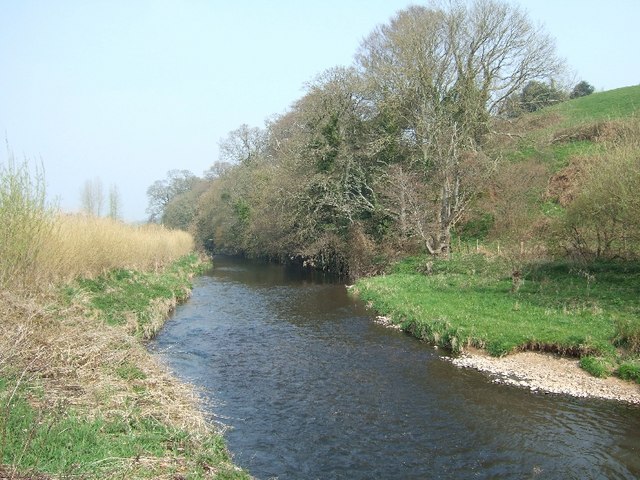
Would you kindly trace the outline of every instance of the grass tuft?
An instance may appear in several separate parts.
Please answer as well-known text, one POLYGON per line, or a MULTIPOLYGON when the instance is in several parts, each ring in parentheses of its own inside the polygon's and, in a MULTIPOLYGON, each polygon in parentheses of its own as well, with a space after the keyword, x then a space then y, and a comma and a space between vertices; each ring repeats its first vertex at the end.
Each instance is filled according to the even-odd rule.
POLYGON ((622 363, 619 367, 617 372, 619 377, 626 380, 632 380, 640 384, 640 359, 633 361, 627 361, 622 363))
POLYGON ((580 359, 580 367, 594 376, 600 378, 606 378, 610 376, 611 372, 611 365, 608 359, 600 357, 589 356, 585 356, 580 359))

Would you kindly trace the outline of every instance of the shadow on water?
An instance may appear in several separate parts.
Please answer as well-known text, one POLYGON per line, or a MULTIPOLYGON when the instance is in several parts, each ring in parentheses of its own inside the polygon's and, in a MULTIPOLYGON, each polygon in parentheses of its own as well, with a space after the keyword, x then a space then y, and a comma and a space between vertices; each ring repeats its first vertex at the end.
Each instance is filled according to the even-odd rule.
POLYGON ((361 303, 347 295, 344 285, 329 275, 229 258, 216 258, 214 270, 197 280, 191 301, 179 308, 152 346, 163 354, 177 374, 203 387, 212 402, 212 412, 232 428, 225 435, 236 462, 259 478, 297 479, 302 478, 388 479, 449 478, 633 478, 640 476, 640 409, 613 403, 531 393, 508 386, 492 384, 483 373, 455 368, 431 347, 401 333, 376 325, 361 303))

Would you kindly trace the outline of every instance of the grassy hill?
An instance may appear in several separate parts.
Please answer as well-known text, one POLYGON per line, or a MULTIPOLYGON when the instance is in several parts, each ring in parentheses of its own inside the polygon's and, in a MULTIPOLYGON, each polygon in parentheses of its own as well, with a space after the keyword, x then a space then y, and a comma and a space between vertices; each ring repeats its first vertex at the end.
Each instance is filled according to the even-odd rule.
POLYGON ((497 357, 521 350, 542 350, 581 357, 581 365, 596 376, 613 374, 640 382, 640 204, 636 198, 640 185, 640 86, 633 86, 576 99, 512 120, 499 122, 490 152, 500 160, 493 178, 460 231, 457 248, 449 261, 420 257, 403 260, 386 275, 357 281, 356 290, 373 308, 418 337, 458 352, 469 346, 481 347, 497 357))
POLYGON ((513 161, 536 158, 546 162, 554 172, 567 165, 572 157, 598 152, 603 142, 614 140, 629 124, 637 122, 640 109, 640 85, 636 85, 598 93, 570 100, 525 116, 501 126, 506 130, 516 130, 515 140, 504 142, 499 145, 501 152, 513 161))
POLYGON ((628 117, 637 113, 640 108, 640 85, 635 85, 602 92, 595 93, 591 95, 571 100, 550 108, 549 110, 559 114, 564 120, 564 127, 571 126, 586 120, 590 121, 609 120, 628 117))

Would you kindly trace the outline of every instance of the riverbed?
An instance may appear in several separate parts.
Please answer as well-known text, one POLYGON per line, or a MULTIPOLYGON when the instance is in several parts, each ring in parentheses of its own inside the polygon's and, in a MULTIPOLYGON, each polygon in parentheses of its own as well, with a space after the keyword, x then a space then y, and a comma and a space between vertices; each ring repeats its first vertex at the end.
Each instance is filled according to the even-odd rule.
POLYGON ((305 272, 276 265, 222 257, 215 259, 214 270, 196 280, 191 300, 179 308, 152 345, 180 377, 201 387, 211 416, 229 428, 225 435, 235 462, 260 479, 341 478, 349 479, 498 478, 640 478, 640 407, 609 401, 534 392, 506 384, 495 384, 488 374, 456 367, 439 351, 398 331, 379 326, 361 303, 349 295, 339 279, 313 272, 305 272))

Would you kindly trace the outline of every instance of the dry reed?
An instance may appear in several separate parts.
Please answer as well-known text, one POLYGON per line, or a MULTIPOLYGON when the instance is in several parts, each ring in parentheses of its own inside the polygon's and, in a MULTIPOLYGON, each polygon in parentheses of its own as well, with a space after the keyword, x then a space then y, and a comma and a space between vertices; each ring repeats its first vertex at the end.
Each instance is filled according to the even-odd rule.
MULTIPOLYGON (((90 313, 80 291, 69 305, 61 296, 60 286, 80 277, 95 277, 116 269, 158 271, 194 250, 192 235, 181 231, 171 231, 158 225, 130 225, 110 219, 60 213, 46 202, 44 177, 38 169, 33 173, 27 162, 16 162, 11 151, 5 164, 0 163, 0 311, 0 380, 12 379, 0 396, 0 426, 7 415, 14 396, 19 388, 32 407, 41 412, 73 411, 90 418, 121 419, 154 419, 164 425, 187 432, 195 445, 212 435, 212 426, 198 407, 198 396, 192 387, 176 380, 127 327, 108 325, 90 313), (126 374, 128 368, 137 373, 134 379, 126 374)), ((147 468, 154 465, 159 478, 175 478, 163 472, 186 470, 196 459, 185 457, 179 453, 146 459, 147 468), (165 464, 177 467, 163 469, 165 464)), ((151 336, 175 304, 175 300, 157 299, 152 301, 147 313, 152 319, 144 333, 151 336)), ((117 459, 107 470, 133 478, 143 459, 117 459)), ((0 441, 0 478, 8 471, 11 478, 20 478, 11 462, 7 471, 2 465, 3 445, 0 441)))
POLYGON ((192 235, 182 231, 169 230, 159 225, 152 224, 136 226, 107 218, 100 218, 82 215, 69 215, 61 214, 56 217, 52 233, 42 246, 38 260, 39 275, 43 278, 66 282, 77 277, 95 277, 113 269, 122 268, 146 271, 156 270, 194 250, 192 235))

